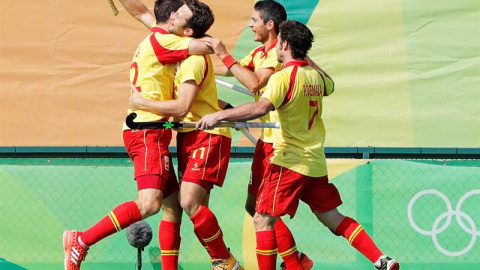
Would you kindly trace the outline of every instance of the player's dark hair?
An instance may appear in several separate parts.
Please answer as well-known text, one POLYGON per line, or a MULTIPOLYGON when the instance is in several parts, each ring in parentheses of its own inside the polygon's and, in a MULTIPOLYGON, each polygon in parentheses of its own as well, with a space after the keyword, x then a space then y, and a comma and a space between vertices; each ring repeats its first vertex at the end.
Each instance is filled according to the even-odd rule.
POLYGON ((185 0, 185 3, 192 12, 193 14, 192 18, 187 22, 187 26, 193 30, 193 38, 199 38, 205 35, 205 34, 210 28, 214 22, 214 15, 212 11, 209 6, 197 0, 185 0))
POLYGON ((279 32, 279 27, 280 23, 281 23, 287 19, 287 14, 285 8, 279 3, 275 1, 271 0, 266 0, 262 1, 258 1, 254 6, 254 10, 259 12, 262 19, 264 23, 266 23, 271 20, 274 22, 274 28, 277 35, 279 32))
POLYGON ((154 13, 156 18, 156 22, 159 23, 166 23, 170 17, 171 13, 175 12, 184 4, 184 0, 158 0, 155 2, 154 13))
POLYGON ((293 20, 288 20, 280 23, 280 34, 282 43, 287 42, 291 51, 293 58, 298 59, 305 59, 307 54, 311 47, 314 40, 314 36, 307 26, 306 26, 300 22, 293 20))

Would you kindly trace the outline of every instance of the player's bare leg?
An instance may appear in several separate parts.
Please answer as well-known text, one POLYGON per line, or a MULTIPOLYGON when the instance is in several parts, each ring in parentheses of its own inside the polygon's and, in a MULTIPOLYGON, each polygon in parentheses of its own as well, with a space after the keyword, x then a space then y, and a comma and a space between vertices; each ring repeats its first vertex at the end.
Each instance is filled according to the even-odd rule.
POLYGON ((396 270, 400 269, 399 263, 383 254, 378 248, 368 234, 358 222, 349 217, 342 215, 336 208, 326 212, 314 212, 318 220, 331 230, 336 235, 342 236, 348 240, 350 244, 371 261, 377 269, 386 270, 396 270))
MULTIPOLYGON (((301 264, 303 270, 310 270, 313 266, 313 261, 305 254, 297 250, 295 241, 289 229, 281 219, 278 219, 274 226, 276 234, 278 252, 281 256, 283 261, 280 266, 281 270, 294 269, 295 265, 299 263, 301 264)), ((253 217, 255 213, 255 207, 257 198, 257 194, 248 193, 246 201, 245 206, 246 211, 253 217)))
POLYGON ((147 188, 138 191, 136 200, 123 203, 115 208, 106 216, 94 225, 84 232, 76 231, 65 231, 63 235, 63 244, 65 253, 64 262, 64 266, 66 270, 79 270, 82 262, 87 254, 89 247, 108 236, 127 228, 129 225, 146 218, 159 212, 162 201, 163 194, 161 190, 147 188))
POLYGON ((209 253, 212 258, 212 269, 243 270, 236 259, 232 255, 227 248, 223 240, 223 234, 215 216, 206 205, 204 205, 207 194, 207 190, 198 184, 186 181, 182 181, 180 192, 180 204, 185 212, 193 222, 195 232, 200 241, 206 246, 209 253))

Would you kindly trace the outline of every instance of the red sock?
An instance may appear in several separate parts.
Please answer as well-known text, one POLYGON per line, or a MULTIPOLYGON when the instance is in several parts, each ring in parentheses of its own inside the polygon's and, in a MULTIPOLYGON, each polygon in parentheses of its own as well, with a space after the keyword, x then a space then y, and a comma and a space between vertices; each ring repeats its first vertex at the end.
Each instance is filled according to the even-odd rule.
POLYGON ((197 237, 197 238, 201 244, 205 249, 210 257, 211 258, 212 258, 209 251, 208 247, 204 241, 203 241, 202 237, 198 234, 196 230, 194 230, 194 232, 197 237))
POLYGON ((280 217, 274 225, 275 230, 277 246, 278 246, 278 252, 282 258, 288 270, 304 270, 301 266, 296 245, 294 238, 292 234, 287 226, 280 217))
POLYGON ((278 254, 275 232, 274 230, 269 230, 267 231, 257 231, 256 234, 257 241, 256 253, 259 269, 260 270, 276 270, 276 264, 277 252, 278 254))
POLYGON ((167 270, 178 270, 178 261, 180 244, 181 240, 180 233, 180 223, 176 223, 162 220, 159 226, 159 242, 161 250, 162 269, 167 270))
POLYGON ((223 240, 223 235, 217 220, 215 216, 206 206, 202 206, 200 209, 191 219, 192 220, 195 232, 204 242, 208 249, 209 253, 213 259, 229 258, 230 254, 223 240))
POLYGON ((345 237, 353 247, 354 247, 366 257, 374 263, 382 254, 368 234, 358 222, 348 217, 345 217, 336 229, 336 233, 345 237))
POLYGON ((89 246, 93 245, 104 238, 125 228, 138 221, 142 220, 141 214, 138 207, 134 201, 130 201, 122 204, 118 206, 104 218, 83 233, 80 238, 81 238, 82 242, 89 246))

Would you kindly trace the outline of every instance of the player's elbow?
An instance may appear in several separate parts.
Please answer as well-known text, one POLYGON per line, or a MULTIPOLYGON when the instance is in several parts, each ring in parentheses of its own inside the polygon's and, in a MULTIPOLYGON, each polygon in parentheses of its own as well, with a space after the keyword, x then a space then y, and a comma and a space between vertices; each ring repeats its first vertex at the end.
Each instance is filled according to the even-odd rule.
POLYGON ((189 114, 190 108, 191 107, 185 106, 181 106, 181 108, 180 106, 176 112, 176 115, 172 115, 172 116, 183 117, 187 116, 188 112, 189 114))

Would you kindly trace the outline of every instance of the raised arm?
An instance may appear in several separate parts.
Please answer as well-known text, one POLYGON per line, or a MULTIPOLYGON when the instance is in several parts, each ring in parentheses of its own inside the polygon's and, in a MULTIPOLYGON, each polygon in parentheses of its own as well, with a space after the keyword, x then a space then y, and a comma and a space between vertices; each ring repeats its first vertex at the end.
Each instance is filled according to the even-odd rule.
POLYGON ((129 14, 137 20, 143 24, 149 29, 153 26, 156 21, 154 15, 148 8, 145 4, 138 0, 119 0, 129 14))
POLYGON ((306 59, 309 65, 314 68, 317 72, 321 73, 328 77, 333 82, 332 78, 322 69, 308 56, 307 55, 306 59))
POLYGON ((331 82, 331 87, 327 92, 326 96, 327 96, 333 92, 335 88, 334 82, 332 78, 322 69, 308 56, 307 55, 306 59, 309 65, 313 68, 319 73, 324 74, 331 82))
POLYGON ((265 68, 259 69, 254 72, 249 69, 242 66, 236 61, 233 59, 226 49, 225 45, 223 44, 221 40, 213 38, 205 38, 204 40, 206 44, 214 50, 216 55, 225 63, 224 67, 218 66, 214 67, 215 74, 220 75, 227 75, 227 76, 231 74, 251 92, 256 93, 266 85, 270 76, 275 72, 274 68, 265 68))

